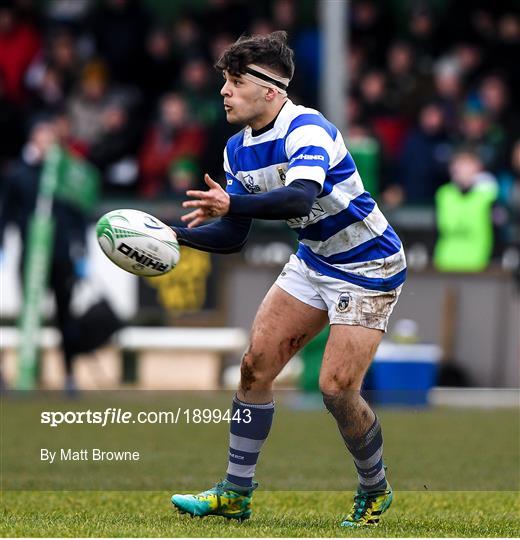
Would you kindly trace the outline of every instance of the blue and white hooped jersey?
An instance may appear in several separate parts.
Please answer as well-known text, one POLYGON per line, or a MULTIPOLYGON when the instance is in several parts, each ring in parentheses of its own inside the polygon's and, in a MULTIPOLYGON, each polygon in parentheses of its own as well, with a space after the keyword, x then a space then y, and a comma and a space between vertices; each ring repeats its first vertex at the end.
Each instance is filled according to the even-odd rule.
POLYGON ((253 137, 251 128, 247 127, 229 139, 224 152, 224 166, 227 182, 227 191, 231 194, 257 194, 279 188, 299 179, 313 180, 323 186, 308 216, 287 220, 288 225, 298 233, 299 247, 296 255, 317 272, 346 281, 367 289, 389 291, 401 285, 406 277, 406 263, 401 241, 364 187, 353 160, 346 148, 341 133, 316 110, 296 105, 289 100, 282 108, 272 129, 253 137))

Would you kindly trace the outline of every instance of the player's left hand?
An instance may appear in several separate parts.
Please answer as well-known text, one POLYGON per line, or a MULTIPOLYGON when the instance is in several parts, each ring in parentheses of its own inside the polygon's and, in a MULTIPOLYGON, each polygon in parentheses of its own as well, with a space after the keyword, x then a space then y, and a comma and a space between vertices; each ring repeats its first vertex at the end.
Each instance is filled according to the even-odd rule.
POLYGON ((204 179, 209 188, 207 191, 191 190, 186 191, 186 195, 195 199, 183 202, 183 208, 197 208, 197 209, 181 217, 182 221, 187 222, 189 228, 194 227, 213 217, 225 216, 228 213, 230 204, 230 196, 224 189, 207 174, 205 174, 204 179))

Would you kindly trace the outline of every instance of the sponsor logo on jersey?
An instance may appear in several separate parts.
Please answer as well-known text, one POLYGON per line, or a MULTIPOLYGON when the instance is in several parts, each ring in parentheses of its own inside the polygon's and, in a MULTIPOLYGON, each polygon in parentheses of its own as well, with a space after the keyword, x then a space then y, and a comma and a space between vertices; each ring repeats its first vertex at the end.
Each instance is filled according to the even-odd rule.
POLYGON ((293 157, 290 161, 289 165, 293 164, 294 162, 299 160, 320 161, 325 161, 325 160, 324 156, 317 154, 318 155, 304 154, 302 153, 297 156, 293 157))
POLYGON ((326 212, 321 204, 317 201, 315 201, 312 206, 310 213, 306 216, 297 218, 293 218, 287 221, 287 223, 290 227, 295 228, 306 226, 313 223, 326 214, 326 212))
POLYGON ((341 313, 344 313, 348 309, 350 302, 350 295, 347 293, 341 293, 338 299, 336 310, 341 313))
POLYGON ((152 268, 160 272, 164 272, 168 269, 168 265, 165 264, 160 261, 154 259, 143 253, 141 253, 126 244, 122 242, 118 247, 117 250, 121 253, 126 256, 130 259, 135 260, 138 264, 135 266, 138 268, 143 268, 145 267, 152 268))

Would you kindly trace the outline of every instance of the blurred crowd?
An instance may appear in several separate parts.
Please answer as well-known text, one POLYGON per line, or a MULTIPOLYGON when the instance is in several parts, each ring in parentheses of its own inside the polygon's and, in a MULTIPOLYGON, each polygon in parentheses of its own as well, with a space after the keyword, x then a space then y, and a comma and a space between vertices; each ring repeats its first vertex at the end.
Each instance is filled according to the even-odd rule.
MULTIPOLYGON (((223 145, 236 128, 225 123, 220 92, 221 76, 211 67, 225 47, 244 32, 261 34, 280 29, 287 29, 296 57, 296 75, 290 86, 290 98, 308 106, 319 107, 320 38, 317 1, 275 0, 260 3, 243 0, 208 0, 200 2, 146 2, 135 0, 0 0, 0 174, 7 175, 13 159, 35 160, 34 136, 40 123, 52 124, 53 136, 74 153, 94 163, 102 173, 104 195, 155 198, 182 195, 187 188, 200 186, 204 171, 221 178, 223 145)), ((370 139, 377 142, 378 190, 380 201, 389 207, 404 204, 433 204, 436 190, 451 179, 450 168, 457 152, 473 153, 487 182, 492 176, 503 210, 498 219, 509 220, 518 209, 520 169, 520 135, 519 104, 513 98, 520 94, 520 13, 518 1, 449 0, 413 1, 351 0, 350 5, 349 51, 340 61, 347 62, 350 91, 345 114, 349 125, 347 143, 370 139)))
MULTIPOLYGON (((26 266, 29 225, 36 206, 45 155, 56 141, 71 155, 87 160, 99 170, 104 198, 157 200, 184 198, 186 189, 203 187, 203 172, 222 180, 222 148, 237 128, 226 123, 220 93, 223 78, 212 67, 225 48, 243 33, 265 34, 275 30, 287 30, 297 69, 288 94, 294 102, 321 109, 319 97, 322 37, 318 23, 320 0, 8 0, 0 0, 0 265, 3 258, 2 243, 5 224, 15 222, 22 234, 21 266, 26 266)), ((520 79, 520 0, 349 0, 348 28, 349 46, 344 56, 333 61, 346 63, 349 84, 345 110, 346 140, 368 188, 385 209, 411 205, 435 207, 437 238, 432 260, 437 269, 449 271, 483 271, 498 243, 505 253, 513 243, 520 247, 520 135, 520 79)), ((73 361, 76 355, 99 346, 121 323, 103 299, 80 317, 72 313, 71 300, 77 282, 88 277, 86 230, 90 219, 79 205, 57 197, 53 207, 55 233, 50 258, 49 285, 56 297, 56 321, 62 335, 67 389, 74 392, 73 361)), ((511 267, 520 268, 519 250, 511 267)))

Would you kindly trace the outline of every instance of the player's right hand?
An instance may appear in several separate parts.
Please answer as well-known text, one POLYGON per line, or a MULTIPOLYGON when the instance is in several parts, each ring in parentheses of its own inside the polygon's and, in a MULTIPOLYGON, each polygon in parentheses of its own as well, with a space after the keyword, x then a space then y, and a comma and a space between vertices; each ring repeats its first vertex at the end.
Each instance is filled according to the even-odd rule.
POLYGON ((228 213, 230 204, 230 196, 224 189, 207 174, 205 174, 205 181, 209 188, 207 191, 193 190, 186 191, 187 196, 193 197, 195 199, 183 202, 183 208, 190 208, 196 207, 197 209, 181 217, 181 220, 188 223, 188 228, 192 228, 211 218, 225 215, 228 213))

